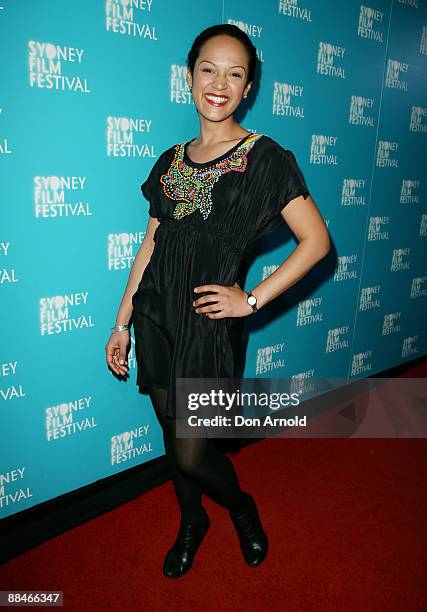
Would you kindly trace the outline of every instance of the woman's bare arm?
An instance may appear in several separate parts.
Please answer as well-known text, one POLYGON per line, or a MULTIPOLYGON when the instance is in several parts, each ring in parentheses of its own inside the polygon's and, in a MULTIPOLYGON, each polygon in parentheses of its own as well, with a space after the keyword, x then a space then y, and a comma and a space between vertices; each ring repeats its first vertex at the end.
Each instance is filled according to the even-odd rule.
MULTIPOLYGON (((257 299, 257 307, 261 308, 297 282, 320 260, 325 257, 331 248, 329 232, 317 207, 310 195, 305 201, 302 195, 289 202, 281 211, 282 216, 300 243, 284 262, 269 276, 252 289, 252 293, 257 299)), ((218 295, 215 304, 205 305, 213 299, 210 295, 195 299, 192 304, 195 308, 195 314, 204 314, 210 318, 236 317, 247 316, 253 312, 251 307, 247 302, 247 292, 242 290, 236 282, 233 287, 214 284, 204 284, 193 288, 195 293, 199 292, 213 291, 218 295)))
POLYGON ((311 196, 304 200, 303 196, 299 196, 290 202, 281 212, 282 216, 297 239, 299 243, 292 253, 275 271, 252 290, 253 294, 257 297, 258 307, 260 308, 281 294, 305 276, 309 270, 331 250, 331 243, 328 230, 316 205, 311 196))
POLYGON ((115 324, 117 325, 128 324, 132 315, 133 308, 132 303, 132 298, 138 287, 145 269, 149 262, 154 248, 154 234, 159 224, 158 219, 150 217, 149 218, 144 239, 139 248, 134 260, 129 276, 122 300, 119 307, 115 324))

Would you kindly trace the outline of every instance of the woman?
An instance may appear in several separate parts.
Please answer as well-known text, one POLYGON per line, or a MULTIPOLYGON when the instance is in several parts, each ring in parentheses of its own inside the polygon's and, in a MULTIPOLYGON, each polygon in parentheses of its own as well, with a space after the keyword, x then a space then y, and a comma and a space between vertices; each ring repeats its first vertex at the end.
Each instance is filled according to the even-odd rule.
POLYGON ((195 555, 211 524, 202 502, 202 492, 206 493, 227 509, 238 536, 244 559, 249 566, 256 567, 266 558, 268 543, 253 497, 241 489, 232 462, 216 445, 214 440, 205 438, 185 439, 174 435, 176 377, 191 378, 219 378, 235 376, 242 335, 242 319, 260 309, 304 276, 330 249, 329 235, 322 218, 308 190, 293 154, 265 135, 246 132, 235 120, 233 114, 251 89, 257 58, 255 48, 246 34, 234 25, 220 24, 206 29, 196 38, 188 55, 187 81, 200 119, 200 135, 191 141, 174 145, 161 154, 141 188, 150 205, 146 235, 133 264, 111 337, 106 346, 107 363, 115 374, 124 375, 127 371, 127 354, 130 342, 128 324, 132 316, 134 325, 136 358, 138 367, 137 384, 148 391, 163 432, 165 451, 172 471, 173 483, 181 513, 178 535, 164 561, 163 572, 167 577, 180 577, 191 568, 195 555), (299 240, 297 248, 277 270, 248 293, 239 286, 242 261, 250 245, 286 221, 299 240))

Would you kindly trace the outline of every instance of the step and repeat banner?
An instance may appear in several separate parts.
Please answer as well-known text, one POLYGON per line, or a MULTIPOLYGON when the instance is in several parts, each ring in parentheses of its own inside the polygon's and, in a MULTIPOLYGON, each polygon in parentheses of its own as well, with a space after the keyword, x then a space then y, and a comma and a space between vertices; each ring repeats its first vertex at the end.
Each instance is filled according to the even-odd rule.
MULTIPOLYGON (((198 135, 200 122, 185 79, 187 53, 196 35, 211 24, 234 23, 250 36, 260 56, 260 77, 239 120, 245 129, 269 135, 294 153, 332 236, 333 251, 303 280, 270 305, 279 313, 250 332, 244 377, 341 377, 347 381, 371 375, 426 354, 427 234, 426 185, 427 134, 427 8, 421 0, 316 1, 146 0, 76 0, 72 2, 0 0, 0 162, 1 166, 0 287, 2 323, 0 358, 0 517, 7 516, 165 454, 161 432, 148 396, 137 389, 133 338, 129 358, 131 375, 125 380, 118 380, 105 363, 105 349, 136 253, 145 235, 149 206, 139 189, 162 150, 198 135)), ((269 245, 251 263, 245 287, 250 289, 271 274, 297 245, 293 236, 282 239, 282 229, 269 236, 269 245)), ((263 321, 268 309, 257 314, 263 321)))

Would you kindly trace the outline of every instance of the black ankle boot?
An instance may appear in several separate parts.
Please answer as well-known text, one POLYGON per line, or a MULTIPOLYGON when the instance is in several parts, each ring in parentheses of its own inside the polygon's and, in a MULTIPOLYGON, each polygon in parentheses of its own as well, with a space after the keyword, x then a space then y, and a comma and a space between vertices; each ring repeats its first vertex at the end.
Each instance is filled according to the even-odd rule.
POLYGON ((256 567, 265 559, 268 548, 268 539, 267 535, 263 529, 255 501, 250 494, 244 492, 245 500, 240 509, 229 511, 230 516, 238 535, 242 552, 246 563, 251 567, 256 567))
POLYGON ((174 544, 167 554, 163 566, 163 572, 165 576, 172 578, 176 578, 181 576, 187 572, 192 566, 195 555, 204 537, 211 525, 209 517, 203 507, 203 520, 201 524, 197 524, 193 522, 186 522, 181 520, 180 526, 177 538, 174 544))

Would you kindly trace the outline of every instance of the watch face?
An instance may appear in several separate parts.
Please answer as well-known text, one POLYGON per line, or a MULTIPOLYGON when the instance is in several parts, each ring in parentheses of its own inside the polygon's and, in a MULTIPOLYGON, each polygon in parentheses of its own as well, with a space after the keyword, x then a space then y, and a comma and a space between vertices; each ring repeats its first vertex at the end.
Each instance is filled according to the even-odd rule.
POLYGON ((257 300, 255 296, 251 295, 253 296, 249 296, 247 300, 248 304, 252 306, 255 305, 256 305, 257 300))

